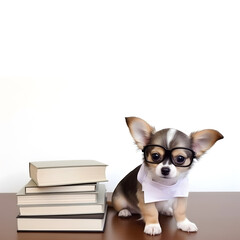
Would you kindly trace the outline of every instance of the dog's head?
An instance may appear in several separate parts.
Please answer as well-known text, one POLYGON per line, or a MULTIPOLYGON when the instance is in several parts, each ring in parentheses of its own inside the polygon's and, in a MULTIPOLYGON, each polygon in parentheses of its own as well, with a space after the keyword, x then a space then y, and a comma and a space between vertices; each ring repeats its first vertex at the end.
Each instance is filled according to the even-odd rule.
POLYGON ((196 132, 193 133, 189 136, 178 130, 174 129, 164 129, 156 132, 155 129, 142 119, 134 117, 128 117, 126 121, 132 136, 139 149, 143 150, 145 163, 150 170, 153 179, 159 181, 163 181, 167 184, 172 184, 181 176, 187 173, 187 171, 191 168, 194 158, 198 159, 209 149, 213 146, 215 142, 223 138, 222 134, 217 131, 212 129, 208 129, 196 132))

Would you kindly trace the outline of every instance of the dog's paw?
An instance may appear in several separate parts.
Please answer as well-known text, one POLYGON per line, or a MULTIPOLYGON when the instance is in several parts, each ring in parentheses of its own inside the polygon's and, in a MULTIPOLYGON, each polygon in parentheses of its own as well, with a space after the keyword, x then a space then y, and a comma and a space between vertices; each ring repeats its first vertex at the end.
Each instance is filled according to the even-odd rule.
POLYGON ((132 216, 131 212, 127 209, 124 209, 122 210, 118 213, 119 218, 120 217, 128 217, 132 216))
POLYGON ((144 233, 151 235, 157 235, 161 233, 162 231, 162 230, 159 223, 157 224, 149 224, 145 226, 144 233))
POLYGON ((177 228, 183 230, 181 231, 192 232, 197 232, 198 230, 197 226, 193 223, 191 222, 186 218, 184 221, 180 222, 177 223, 177 228))

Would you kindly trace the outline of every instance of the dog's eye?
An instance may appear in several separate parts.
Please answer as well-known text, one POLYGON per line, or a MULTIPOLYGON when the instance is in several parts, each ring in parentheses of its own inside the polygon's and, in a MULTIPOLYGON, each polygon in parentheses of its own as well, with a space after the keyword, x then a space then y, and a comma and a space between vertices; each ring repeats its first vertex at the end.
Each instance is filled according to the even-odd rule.
POLYGON ((160 161, 161 159, 161 155, 158 153, 152 153, 151 157, 152 155, 152 160, 155 161, 160 161))
POLYGON ((179 164, 183 164, 185 162, 186 158, 180 155, 179 154, 176 158, 176 163, 179 164))

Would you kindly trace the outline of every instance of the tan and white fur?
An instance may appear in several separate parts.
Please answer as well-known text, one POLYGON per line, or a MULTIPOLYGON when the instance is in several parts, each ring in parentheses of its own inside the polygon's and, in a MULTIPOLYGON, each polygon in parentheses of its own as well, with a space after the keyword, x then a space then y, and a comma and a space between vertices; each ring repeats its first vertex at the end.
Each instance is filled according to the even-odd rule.
MULTIPOLYGON (((120 217, 128 217, 135 213, 140 213, 145 223, 144 233, 151 235, 156 235, 161 233, 162 231, 159 221, 159 213, 174 217, 176 220, 177 228, 189 232, 196 232, 198 229, 196 225, 188 219, 186 215, 187 201, 187 197, 179 197, 166 201, 147 203, 144 202, 144 194, 141 183, 137 179, 137 175, 141 165, 140 165, 123 178, 117 186, 113 193, 112 202, 120 217)), ((213 146, 216 141, 224 137, 217 130, 210 129, 194 132, 189 136, 175 129, 164 129, 156 132, 154 128, 149 125, 146 121, 136 117, 125 118, 131 134, 138 148, 142 150, 147 144, 155 144, 163 146, 169 150, 176 147, 182 147, 191 148, 195 153, 197 160, 209 149, 213 146)), ((179 179, 185 177, 192 165, 186 168, 177 167, 169 161, 165 161, 158 164, 149 164, 144 162, 153 180, 161 183, 165 185, 174 185, 179 179), (168 168, 169 172, 167 176, 163 175, 162 170, 163 167, 168 168)))

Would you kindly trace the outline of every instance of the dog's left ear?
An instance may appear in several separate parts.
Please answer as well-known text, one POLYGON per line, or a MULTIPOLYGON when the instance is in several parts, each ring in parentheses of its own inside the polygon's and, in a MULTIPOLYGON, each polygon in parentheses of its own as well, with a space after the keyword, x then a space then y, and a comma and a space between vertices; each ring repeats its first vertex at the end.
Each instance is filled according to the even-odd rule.
POLYGON ((192 145, 192 149, 195 151, 196 155, 197 158, 201 157, 203 154, 215 144, 215 142, 223 138, 223 135, 217 131, 212 129, 208 129, 204 130, 192 133, 190 137, 191 137, 192 145))

